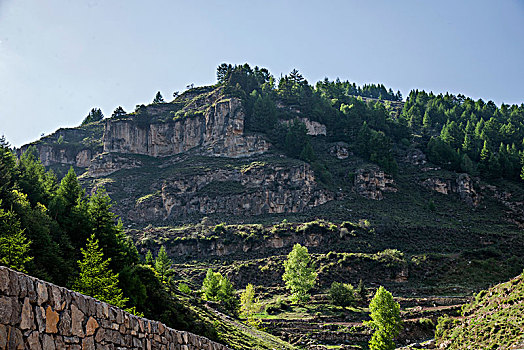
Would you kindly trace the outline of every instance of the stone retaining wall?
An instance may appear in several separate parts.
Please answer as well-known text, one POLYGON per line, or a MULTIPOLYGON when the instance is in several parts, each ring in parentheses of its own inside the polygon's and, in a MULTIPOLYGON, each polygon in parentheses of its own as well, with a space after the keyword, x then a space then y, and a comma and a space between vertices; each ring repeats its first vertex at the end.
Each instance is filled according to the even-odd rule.
POLYGON ((67 349, 87 350, 110 349, 143 349, 190 350, 194 349, 217 350, 227 350, 226 346, 213 342, 206 338, 189 333, 172 329, 159 322, 138 317, 108 304, 89 297, 1 266, 0 267, 0 349, 36 349, 40 350, 67 349))

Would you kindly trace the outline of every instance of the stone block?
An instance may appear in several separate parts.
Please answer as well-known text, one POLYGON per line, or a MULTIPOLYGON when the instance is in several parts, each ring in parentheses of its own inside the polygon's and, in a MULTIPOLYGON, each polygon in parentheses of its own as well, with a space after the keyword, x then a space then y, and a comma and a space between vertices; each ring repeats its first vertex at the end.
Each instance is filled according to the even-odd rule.
POLYGON ((62 336, 58 335, 55 335, 54 341, 55 339, 55 345, 56 349, 60 350, 62 349, 66 349, 66 344, 62 336))
POLYGON ((0 296, 0 320, 5 324, 14 325, 18 324, 21 320, 21 306, 18 301, 18 297, 4 296, 0 296))
POLYGON ((90 336, 85 338, 82 340, 82 350, 95 350, 95 346, 94 337, 90 336))
POLYGON ((54 341, 53 336, 52 336, 48 334, 44 334, 42 338, 42 345, 43 349, 48 350, 56 350, 55 342, 54 341))
POLYGON ((84 295, 74 292, 72 298, 72 304, 74 304, 77 308, 79 310, 83 313, 87 313, 86 298, 84 295))
POLYGON ((80 342, 80 338, 76 336, 64 336, 64 342, 67 344, 79 344, 80 342))
POLYGON ((83 323, 84 319, 84 314, 75 304, 71 304, 71 326, 72 334, 80 337, 84 337, 83 323))
POLYGON ((47 286, 41 281, 37 281, 36 283, 37 301, 38 305, 41 305, 48 301, 48 295, 47 286))
POLYGON ((19 275, 19 280, 18 278, 19 286, 19 295, 18 293, 19 298, 25 298, 27 295, 27 282, 29 279, 27 276, 23 275, 19 275))
POLYGON ((36 292, 34 280, 28 278, 27 280, 26 278, 27 294, 28 298, 31 303, 36 303, 37 301, 37 294, 36 292))
POLYGON ((26 297, 23 304, 21 315, 21 320, 20 327, 22 330, 31 329, 36 329, 33 310, 28 298, 26 297))
POLYGON ((12 296, 18 296, 20 292, 20 288, 19 281, 20 274, 16 272, 13 270, 9 270, 9 280, 8 287, 6 293, 7 295, 12 296))
POLYGON ((45 319, 45 310, 43 307, 39 306, 35 306, 34 308, 36 324, 37 327, 39 332, 41 333, 45 331, 46 326, 45 319))
POLYGON ((103 328, 99 328, 96 333, 95 335, 95 339, 96 343, 99 343, 106 339, 106 333, 107 331, 103 328))
POLYGON ((94 335, 96 331, 99 326, 98 322, 92 317, 89 317, 89 318, 86 324, 86 335, 89 336, 94 335))
POLYGON ((63 310, 62 305, 62 297, 60 289, 55 285, 49 285, 48 287, 48 291, 51 305, 53 306, 56 311, 61 311, 63 310))
POLYGON ((61 335, 66 336, 72 336, 71 314, 70 310, 66 310, 62 312, 59 324, 58 325, 59 331, 61 335))
POLYGON ((0 267, 0 292, 4 295, 7 291, 9 284, 9 269, 5 267, 1 266, 0 267))
POLYGON ((11 350, 24 350, 24 344, 22 332, 17 328, 13 327, 10 327, 9 330, 7 348, 11 350))
MULTIPOLYGON (((0 349, 5 349, 7 344, 8 326, 1 324, 0 325, 0 349)), ((0 273, 1 275, 1 270, 0 273)))
POLYGON ((59 319, 59 314, 55 311, 48 305, 45 312, 46 329, 46 333, 56 333, 58 332, 57 325, 58 322, 60 318, 59 319))
POLYGON ((27 337, 26 342, 26 347, 31 350, 42 350, 42 346, 41 346, 39 337, 39 333, 38 331, 34 331, 27 337))

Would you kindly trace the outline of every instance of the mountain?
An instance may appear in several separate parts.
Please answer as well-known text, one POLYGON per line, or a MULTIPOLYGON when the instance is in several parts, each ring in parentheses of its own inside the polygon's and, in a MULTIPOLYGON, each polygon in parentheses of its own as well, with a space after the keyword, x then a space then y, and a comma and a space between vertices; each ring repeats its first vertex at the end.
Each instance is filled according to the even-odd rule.
POLYGON ((382 284, 401 298, 405 319, 413 326, 401 336, 401 343, 430 336, 433 329, 418 320, 425 318, 434 323, 442 313, 457 309, 470 293, 518 274, 524 264, 524 191, 521 178, 524 131, 524 106, 498 106, 457 95, 439 95, 413 90, 406 99, 381 85, 357 86, 353 83, 323 80, 312 86, 295 70, 278 81, 264 68, 223 64, 217 70, 218 84, 188 89, 167 103, 157 98, 153 104, 139 106, 132 112, 115 111, 112 117, 94 121, 90 119, 77 128, 61 129, 18 150, 19 155, 35 151, 44 165, 62 177, 72 165, 83 187, 93 194, 103 186, 114 202, 113 209, 122 219, 126 235, 131 237, 142 257, 150 250, 156 256, 163 245, 174 265, 177 281, 187 283, 193 291, 199 289, 209 267, 230 279, 237 290, 254 283, 261 294, 262 305, 278 310, 278 317, 263 313, 260 317, 267 330, 294 344, 309 344, 310 349, 322 344, 365 343, 370 334, 359 323, 366 318, 364 303, 353 309, 330 308, 326 294, 333 280, 356 285, 360 280, 372 290, 382 284), (318 280, 311 306, 287 310, 280 308, 287 297, 282 279, 283 261, 295 243, 307 246, 316 265, 318 280), (338 325, 336 332, 325 324, 338 325))

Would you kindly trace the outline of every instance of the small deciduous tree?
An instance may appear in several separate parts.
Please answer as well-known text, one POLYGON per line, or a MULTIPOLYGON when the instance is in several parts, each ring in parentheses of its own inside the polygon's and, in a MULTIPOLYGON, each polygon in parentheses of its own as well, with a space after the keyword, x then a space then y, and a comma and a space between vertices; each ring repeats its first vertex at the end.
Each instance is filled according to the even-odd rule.
POLYGON ((292 292, 291 300, 295 302, 304 302, 310 299, 309 291, 315 286, 317 275, 311 261, 307 248, 297 243, 294 246, 292 250, 288 255, 287 259, 284 263, 285 273, 284 271, 283 279, 286 284, 286 288, 292 292))
POLYGON ((123 308, 128 299, 123 297, 123 292, 118 286, 119 281, 118 274, 113 273, 109 267, 110 259, 103 260, 103 253, 101 248, 99 248, 99 243, 94 234, 92 234, 87 241, 86 249, 80 249, 83 256, 83 260, 79 260, 80 275, 73 284, 73 289, 80 293, 85 294, 118 307, 123 308))
POLYGON ((255 288, 250 282, 246 287, 246 288, 242 293, 240 297, 240 303, 241 305, 240 310, 242 314, 249 318, 250 317, 259 310, 260 307, 258 303, 258 298, 255 298, 255 288))
POLYGON ((395 344, 393 339, 399 334, 401 326, 400 307, 398 303, 394 301, 393 296, 384 287, 380 286, 369 305, 371 321, 365 322, 365 325, 375 330, 375 331, 369 343, 370 350, 391 350, 395 349, 395 344))

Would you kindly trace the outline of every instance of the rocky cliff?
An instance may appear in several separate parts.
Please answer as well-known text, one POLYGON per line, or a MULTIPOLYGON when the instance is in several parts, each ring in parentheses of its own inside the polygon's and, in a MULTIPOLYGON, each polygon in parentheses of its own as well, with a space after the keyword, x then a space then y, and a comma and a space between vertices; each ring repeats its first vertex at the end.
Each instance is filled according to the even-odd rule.
POLYGON ((75 128, 63 128, 50 135, 44 137, 38 141, 23 146, 18 150, 18 156, 25 152, 31 146, 35 147, 44 166, 51 166, 57 164, 71 165, 76 167, 85 168, 89 166, 93 157, 102 152, 103 148, 101 140, 103 135, 104 127, 101 122, 75 128))
POLYGON ((115 119, 106 119, 103 142, 104 146, 104 152, 112 152, 142 154, 157 157, 170 156, 184 152, 196 147, 201 147, 203 154, 228 157, 242 157, 262 153, 268 150, 269 145, 264 139, 257 135, 244 135, 244 113, 240 100, 236 98, 222 99, 218 95, 217 99, 204 112, 160 123, 142 123, 135 118, 115 119))
POLYGON ((394 185, 394 181, 392 177, 376 167, 370 168, 362 168, 357 170, 354 181, 355 189, 358 194, 367 198, 375 200, 383 200, 385 192, 396 192, 397 190, 394 185))
POLYGON ((212 167, 196 172, 185 173, 181 172, 172 175, 153 188, 154 192, 138 199, 134 207, 130 209, 126 216, 136 222, 143 222, 173 218, 196 214, 206 215, 217 213, 228 215, 245 216, 280 213, 297 213, 325 203, 333 199, 333 194, 329 191, 321 188, 317 183, 313 172, 308 164, 282 165, 259 162, 254 162, 242 167, 221 169, 212 167))
POLYGON ((109 118, 75 128, 62 129, 31 144, 25 145, 18 151, 19 155, 27 150, 29 146, 34 144, 45 167, 57 164, 70 165, 81 168, 88 168, 95 163, 91 169, 91 176, 102 176, 119 169, 119 162, 112 162, 108 166, 99 164, 113 158, 99 155, 117 153, 146 155, 156 157, 164 157, 176 155, 197 148, 200 154, 234 158, 250 156, 266 152, 271 145, 258 134, 244 134, 244 110, 239 98, 225 98, 222 93, 222 89, 209 87, 205 89, 197 89, 185 93, 172 102, 138 107, 136 111, 126 115, 109 118))
MULTIPOLYGON (((439 193, 447 195, 451 193, 457 193, 461 200, 472 206, 478 206, 482 197, 475 189, 475 181, 467 174, 459 174, 454 180, 437 178, 429 178, 421 182, 423 186, 439 193)), ((477 188, 478 186, 478 179, 477 181, 477 188)))

